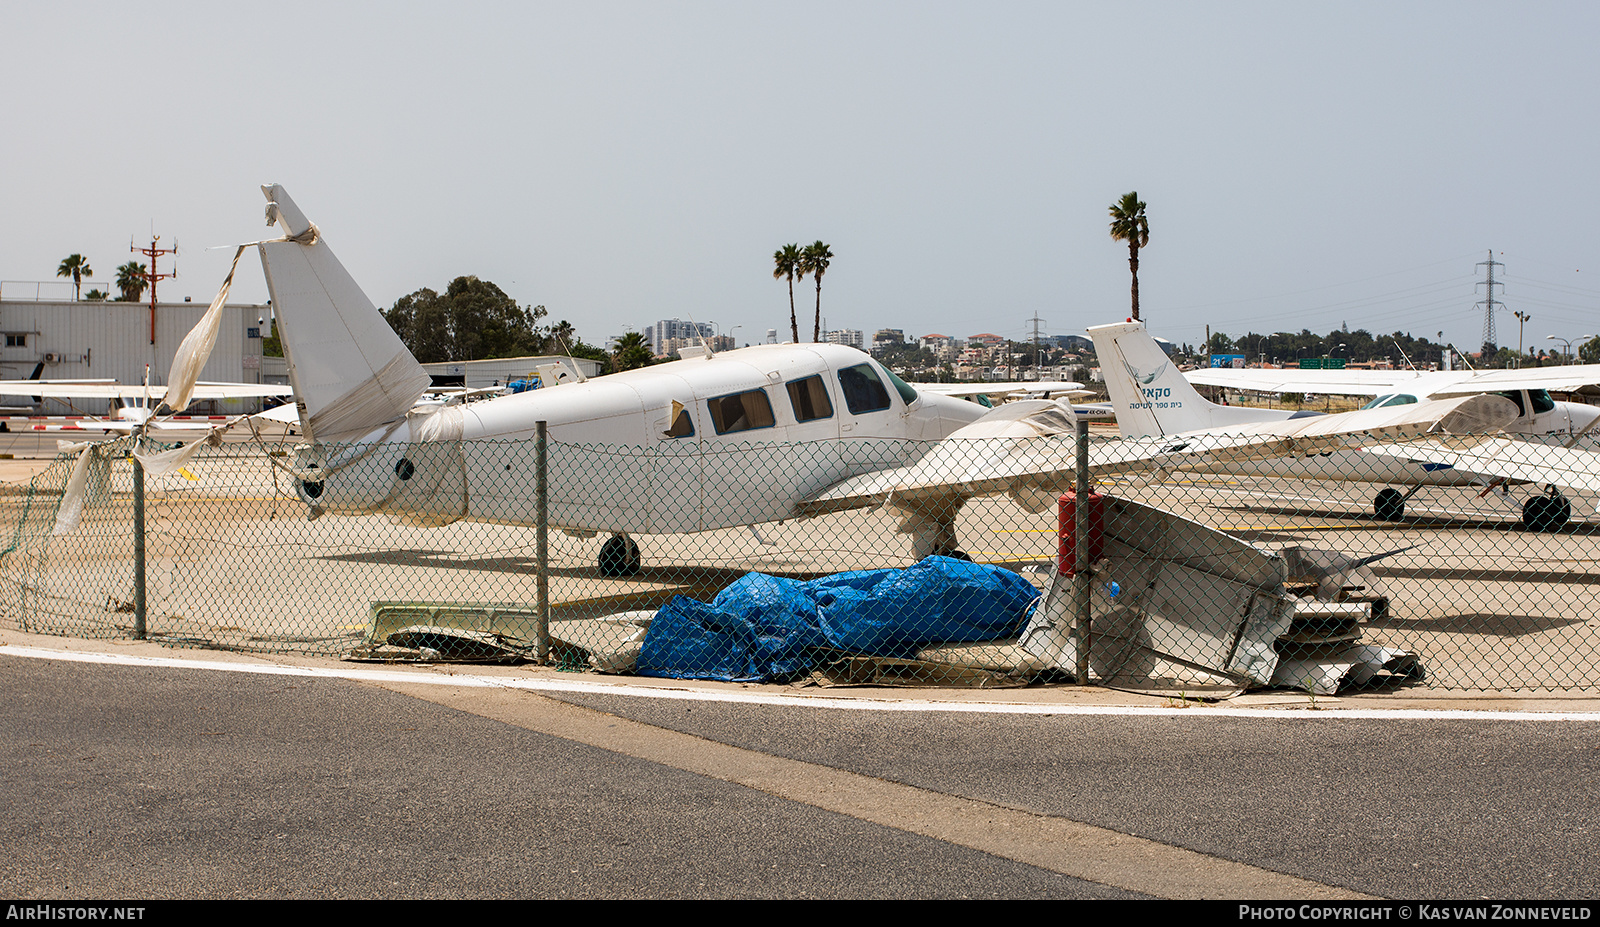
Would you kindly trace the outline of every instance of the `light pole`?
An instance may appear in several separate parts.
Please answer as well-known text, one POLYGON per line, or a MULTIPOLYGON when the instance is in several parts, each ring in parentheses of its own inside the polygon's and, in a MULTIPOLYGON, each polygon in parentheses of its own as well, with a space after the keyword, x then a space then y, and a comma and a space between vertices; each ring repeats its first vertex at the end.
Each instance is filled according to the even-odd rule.
POLYGON ((1563 360, 1563 366, 1569 362, 1571 340, 1552 335, 1547 335, 1547 340, 1559 341, 1563 343, 1564 347, 1562 354, 1563 360))
POLYGON ((1514 314, 1519 321, 1519 346, 1517 362, 1517 367, 1521 368, 1523 360, 1523 327, 1527 321, 1531 319, 1531 315, 1520 311, 1515 311, 1514 314))

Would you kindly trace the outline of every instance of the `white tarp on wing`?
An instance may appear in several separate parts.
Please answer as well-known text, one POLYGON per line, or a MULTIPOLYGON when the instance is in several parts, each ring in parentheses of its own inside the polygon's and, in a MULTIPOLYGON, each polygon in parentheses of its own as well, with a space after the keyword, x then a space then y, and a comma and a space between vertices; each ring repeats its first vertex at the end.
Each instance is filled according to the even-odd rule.
POLYGON ((431 382, 430 378, 279 184, 262 187, 268 201, 268 223, 280 226, 286 239, 257 244, 275 312, 282 334, 289 374, 307 436, 320 443, 356 440, 376 428, 404 417, 431 382))

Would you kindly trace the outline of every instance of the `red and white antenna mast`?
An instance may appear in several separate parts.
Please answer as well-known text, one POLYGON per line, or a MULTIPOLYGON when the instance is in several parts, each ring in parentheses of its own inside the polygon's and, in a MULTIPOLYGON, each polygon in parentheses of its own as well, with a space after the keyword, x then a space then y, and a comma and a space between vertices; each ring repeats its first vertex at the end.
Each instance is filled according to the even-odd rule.
POLYGON ((156 286, 158 280, 177 277, 176 269, 169 273, 158 273, 156 269, 156 259, 159 255, 168 254, 176 255, 178 251, 176 244, 170 249, 158 248, 159 236, 152 235, 150 246, 142 249, 130 243, 130 251, 143 254, 150 259, 149 269, 140 274, 148 282, 150 291, 150 324, 149 343, 153 345, 155 341, 156 286))

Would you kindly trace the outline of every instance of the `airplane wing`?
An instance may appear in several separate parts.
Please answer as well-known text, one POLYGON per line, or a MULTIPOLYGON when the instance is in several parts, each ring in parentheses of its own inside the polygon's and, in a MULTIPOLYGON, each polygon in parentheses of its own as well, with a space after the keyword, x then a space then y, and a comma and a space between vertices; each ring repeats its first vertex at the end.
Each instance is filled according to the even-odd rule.
MULTIPOLYGON (((953 500, 1004 493, 1035 512, 1076 480, 1076 448, 1068 411, 1055 402, 1036 400, 1009 404, 950 435, 914 465, 877 471, 842 481, 797 505, 796 515, 807 516, 883 504, 909 509, 948 506, 953 500)), ((1163 466, 1291 456, 1369 444, 1408 440, 1438 433, 1469 436, 1498 430, 1516 418, 1514 405, 1500 396, 1480 395, 1330 415, 1244 424, 1217 431, 1093 442, 1088 450, 1090 471, 1099 476, 1163 466)))
POLYGON ((1434 396, 1464 395, 1473 393, 1528 389, 1573 393, 1600 394, 1600 365, 1568 365, 1559 366, 1478 371, 1462 381, 1432 391, 1434 396))
MULTIPOLYGON (((1403 384, 1421 375, 1409 370, 1385 371, 1359 370, 1315 370, 1256 368, 1200 368, 1183 374, 1192 384, 1271 393, 1305 393, 1376 396, 1394 392, 1403 384)), ((1511 388, 1495 386, 1495 390, 1511 388)))
MULTIPOLYGON (((46 398, 141 398, 147 393, 144 385, 123 385, 110 380, 98 381, 0 380, 0 396, 38 396, 46 398)), ((196 385, 193 396, 198 399, 217 399, 289 396, 293 393, 287 385, 213 382, 203 382, 196 385)), ((165 398, 167 386, 149 386, 148 391, 153 399, 165 398)))
POLYGON ((1490 438, 1469 447, 1453 447, 1428 441, 1402 443, 1364 448, 1367 452, 1431 463, 1443 464, 1473 473, 1538 484, 1554 484, 1564 488, 1600 493, 1600 453, 1509 438, 1490 438))
POLYGON ((1360 370, 1331 370, 1204 368, 1184 373, 1186 378, 1194 384, 1273 393, 1287 392, 1375 396, 1406 390, 1407 385, 1427 375, 1429 395, 1443 397, 1526 389, 1600 395, 1600 364, 1471 371, 1459 371, 1425 374, 1407 370, 1378 371, 1360 370))
MULTIPOLYGON (((200 381, 196 384, 192 392, 192 399, 215 399, 277 397, 292 397, 292 389, 288 385, 217 382, 200 381)), ((167 387, 159 387, 160 393, 155 392, 156 387, 152 387, 152 397, 165 395, 167 387)))
POLYGON ((1005 397, 1041 394, 1051 397, 1073 397, 1091 395, 1089 391, 1083 390, 1081 383, 1070 381, 1023 381, 1019 382, 929 383, 912 384, 919 392, 963 398, 980 395, 995 397, 1005 397))

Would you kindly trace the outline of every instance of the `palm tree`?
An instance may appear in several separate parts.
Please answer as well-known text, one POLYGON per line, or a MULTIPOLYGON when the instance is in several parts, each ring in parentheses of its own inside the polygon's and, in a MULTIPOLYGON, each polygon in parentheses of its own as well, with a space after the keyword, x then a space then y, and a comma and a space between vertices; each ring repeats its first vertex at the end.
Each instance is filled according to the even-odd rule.
POLYGON ((61 262, 57 273, 57 277, 71 277, 74 285, 74 300, 79 299, 81 290, 81 280, 85 277, 92 277, 92 270, 87 260, 83 255, 75 253, 70 255, 61 262))
POLYGON ((800 275, 812 274, 816 282, 817 296, 813 342, 820 342, 820 291, 822 278, 834 256, 827 244, 819 240, 804 249, 801 254, 800 275))
POLYGON ((650 365, 654 362, 650 349, 646 344, 643 335, 636 331, 629 331, 617 339, 612 357, 614 371, 618 372, 650 365))
POLYGON ((773 273, 774 279, 787 279, 789 287, 789 295, 791 306, 791 323, 792 339, 794 343, 799 343, 797 320, 794 303, 793 285, 796 277, 801 275, 802 252, 797 244, 789 244, 774 252, 775 269, 773 273))
POLYGON ((1110 207, 1110 234, 1114 241, 1128 241, 1130 254, 1129 262, 1132 275, 1132 320, 1140 320, 1138 281, 1138 251, 1149 243, 1149 228, 1145 212, 1146 204, 1138 199, 1136 192, 1129 192, 1110 207))
POLYGON ((116 285, 121 292, 120 301, 137 302, 141 299, 143 290, 149 285, 145 275, 146 271, 146 265, 131 261, 117 268, 116 285))

